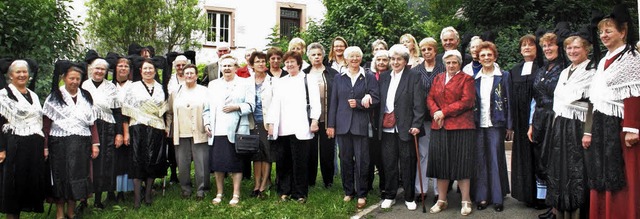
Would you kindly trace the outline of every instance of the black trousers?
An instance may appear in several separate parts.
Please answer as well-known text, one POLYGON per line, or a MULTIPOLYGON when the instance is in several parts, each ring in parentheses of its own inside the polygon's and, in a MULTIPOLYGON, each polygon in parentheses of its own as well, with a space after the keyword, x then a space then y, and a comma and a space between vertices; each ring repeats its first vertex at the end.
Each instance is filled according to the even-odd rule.
POLYGON ((379 187, 380 191, 384 191, 385 180, 384 171, 382 171, 383 167, 382 166, 381 141, 377 139, 379 138, 374 134, 374 137, 368 139, 369 143, 369 151, 370 163, 368 173, 369 178, 368 183, 369 190, 373 190, 373 182, 375 178, 375 168, 379 169, 378 170, 379 180, 379 187))
POLYGON ((298 140, 295 135, 289 135, 287 136, 279 136, 276 145, 278 154, 276 164, 276 174, 278 182, 277 191, 279 195, 290 195, 292 199, 306 198, 308 194, 308 177, 307 173, 309 150, 309 140, 298 140))
POLYGON ((381 147, 383 172, 385 176, 384 192, 382 194, 382 199, 395 199, 398 187, 398 177, 401 176, 404 190, 404 195, 405 201, 413 201, 415 196, 415 188, 414 190, 416 171, 416 154, 415 147, 411 141, 402 141, 399 137, 397 133, 382 133, 382 143, 381 147), (398 163, 400 167, 398 170, 398 163))
POLYGON ((367 136, 359 136, 348 133, 346 134, 337 136, 340 153, 339 153, 341 173, 344 192, 346 196, 354 196, 358 198, 366 198, 369 186, 368 180, 369 180, 368 172, 369 168, 369 149, 367 136))
POLYGON ((334 165, 335 161, 335 140, 327 138, 325 124, 323 121, 322 123, 319 123, 319 131, 315 134, 314 138, 310 140, 309 158, 308 173, 309 179, 308 177, 309 186, 314 186, 316 182, 318 166, 318 157, 320 164, 320 169, 324 185, 333 184, 333 178, 335 173, 335 169, 334 165))

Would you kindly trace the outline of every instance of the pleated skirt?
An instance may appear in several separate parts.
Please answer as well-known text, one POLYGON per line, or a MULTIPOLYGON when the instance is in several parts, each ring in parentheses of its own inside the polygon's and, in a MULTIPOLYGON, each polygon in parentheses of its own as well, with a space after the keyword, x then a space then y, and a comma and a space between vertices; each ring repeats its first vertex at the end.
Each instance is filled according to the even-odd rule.
POLYGON ((43 203, 46 190, 49 182, 47 176, 48 169, 45 168, 44 152, 44 139, 41 135, 20 136, 8 134, 4 134, 6 141, 6 157, 4 162, 0 164, 0 212, 8 214, 17 214, 22 211, 29 212, 43 212, 43 203))
POLYGON ((584 201, 588 198, 588 189, 586 183, 586 172, 584 167, 585 159, 582 145, 583 129, 583 122, 575 119, 570 119, 562 117, 557 117, 553 126, 552 142, 550 150, 551 151, 549 159, 546 200, 546 204, 555 208, 561 211, 573 211, 584 206, 588 202, 584 201))
POLYGON ((92 186, 90 178, 90 163, 92 147, 90 136, 84 136, 73 135, 64 137, 49 136, 49 144, 49 157, 51 169, 53 185, 52 189, 53 197, 58 199, 69 200, 78 200, 87 198, 92 191, 92 186))
POLYGON ((210 166, 211 172, 225 172, 238 173, 242 172, 243 167, 242 160, 240 156, 236 154, 235 149, 235 145, 229 141, 227 136, 214 136, 214 141, 213 146, 209 148, 210 162, 210 166))
POLYGON ((442 129, 438 130, 432 130, 431 135, 427 168, 427 177, 430 177, 440 179, 459 180, 472 178, 475 172, 473 167, 474 163, 474 147, 476 140, 476 130, 472 129, 458 130, 449 130, 442 129))

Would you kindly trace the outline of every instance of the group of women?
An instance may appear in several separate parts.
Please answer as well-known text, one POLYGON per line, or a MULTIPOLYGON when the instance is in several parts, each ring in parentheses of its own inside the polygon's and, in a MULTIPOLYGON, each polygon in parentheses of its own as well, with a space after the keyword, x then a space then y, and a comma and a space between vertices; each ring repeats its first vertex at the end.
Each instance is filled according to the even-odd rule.
MULTIPOLYGON (((551 208, 539 218, 638 218, 640 208, 638 131, 640 127, 640 55, 636 47, 637 37, 626 8, 617 6, 611 16, 595 19, 599 22, 572 34, 563 23, 551 32, 524 36, 518 41, 524 61, 506 72, 497 63, 498 49, 491 40, 475 37, 470 40, 471 62, 463 69, 465 55, 454 48, 437 55, 437 41, 430 37, 417 42, 410 34, 402 35, 400 43, 387 48, 387 43, 379 39, 372 44, 373 60, 363 64, 363 51, 340 37, 333 39, 326 63, 325 48, 319 43, 306 44, 299 37, 292 40, 286 53, 277 48, 247 53, 248 68, 241 70, 238 60, 230 55, 219 56, 218 65, 221 76, 204 86, 198 84, 198 69, 185 55, 173 54, 167 60, 153 55, 120 57, 113 53, 102 59, 94 52, 87 53, 86 65, 58 60, 55 67, 51 93, 41 106, 38 96, 27 87, 31 74, 37 72, 37 65, 29 60, 3 60, 2 70, 11 81, 0 93, 0 164, 0 210, 10 218, 19 218, 21 211, 43 212, 43 199, 50 196, 57 206, 57 218, 75 218, 77 201, 85 201, 94 193, 94 207, 103 208, 102 194, 107 191, 107 200, 124 200, 123 192, 134 191, 134 208, 139 208, 142 201, 151 206, 153 181, 167 174, 167 144, 174 149, 182 198, 189 198, 195 189, 196 200, 203 200, 210 187, 208 172, 215 178, 216 192, 211 204, 220 205, 226 198, 232 207, 240 203, 244 160, 252 159, 255 179, 252 196, 263 197, 271 184, 271 166, 276 163, 276 189, 280 200, 305 203, 316 180, 318 159, 324 187, 331 187, 337 167, 335 156, 337 148, 345 203, 357 198, 356 209, 366 207, 368 193, 373 187, 374 168, 378 170, 383 209, 394 205, 398 188, 404 187, 404 203, 409 211, 417 208, 416 200, 423 201, 429 180, 433 179, 435 198, 429 213, 438 213, 448 208, 447 195, 452 180, 457 182, 461 195, 460 213, 465 216, 492 205, 496 212, 504 211, 504 198, 508 194, 532 207, 551 208), (250 156, 237 154, 234 146, 236 135, 259 135, 259 152, 250 156), (509 186, 504 141, 513 139, 512 182, 509 186), (596 31, 608 52, 600 61, 596 31), (173 73, 159 84, 157 74, 161 67, 173 73), (231 196, 224 194, 224 181, 227 176, 232 182, 231 196), (190 178, 192 160, 195 168, 195 185, 190 178), (112 83, 105 78, 109 69, 114 71, 112 83)), ((460 37, 455 29, 447 27, 441 35, 448 47, 459 44, 460 37)))

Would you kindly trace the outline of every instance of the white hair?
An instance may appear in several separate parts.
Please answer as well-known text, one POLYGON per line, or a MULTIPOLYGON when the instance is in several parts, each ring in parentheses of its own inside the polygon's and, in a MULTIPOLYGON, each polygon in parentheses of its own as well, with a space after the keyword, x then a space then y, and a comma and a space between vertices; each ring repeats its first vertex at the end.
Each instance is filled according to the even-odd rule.
POLYGON ((356 54, 361 56, 362 58, 363 53, 361 49, 357 46, 350 46, 344 50, 344 54, 343 55, 345 58, 352 54, 352 53, 356 53, 356 54))
POLYGON ((461 53, 457 50, 449 50, 445 52, 443 56, 443 63, 445 63, 445 59, 451 56, 455 56, 457 58, 458 64, 462 65, 462 57, 461 53))
POLYGON ((8 73, 12 73, 13 72, 19 67, 27 67, 28 71, 30 71, 29 65, 27 61, 25 60, 16 60, 12 62, 8 69, 8 73))
POLYGON ((451 26, 450 26, 443 28, 440 35, 440 39, 442 39, 445 33, 450 32, 454 33, 455 38, 459 41, 460 39, 459 34, 456 29, 451 26))
POLYGON ((382 57, 389 57, 389 52, 386 50, 378 50, 374 55, 372 59, 370 69, 372 69, 372 71, 376 71, 375 66, 376 68, 377 63, 376 62, 377 58, 382 57))
POLYGON ((179 61, 183 61, 187 64, 190 64, 190 60, 185 56, 184 55, 180 55, 178 56, 177 56, 173 62, 173 66, 175 69, 175 67, 179 61))
POLYGON ((92 61, 88 67, 88 74, 89 78, 93 78, 93 72, 96 67, 100 65, 104 66, 105 70, 108 71, 109 67, 109 63, 104 59, 100 58, 98 58, 93 61, 93 63, 92 61))
POLYGON ((389 56, 398 55, 400 55, 407 63, 409 60, 410 56, 410 52, 408 48, 407 48, 402 44, 394 44, 389 50, 389 56))

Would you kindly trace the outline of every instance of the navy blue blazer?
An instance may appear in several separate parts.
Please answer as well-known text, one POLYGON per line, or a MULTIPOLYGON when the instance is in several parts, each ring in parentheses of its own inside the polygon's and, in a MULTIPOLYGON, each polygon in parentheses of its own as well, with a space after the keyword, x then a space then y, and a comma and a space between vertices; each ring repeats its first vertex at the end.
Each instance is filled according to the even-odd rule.
MULTIPOLYGON (((512 122, 510 102, 510 87, 511 81, 510 73, 506 71, 501 71, 501 75, 494 75, 492 88, 490 98, 491 98, 490 105, 490 116, 493 127, 505 127, 508 129, 512 129, 512 122)), ((476 126, 480 128, 481 98, 488 98, 486 97, 481 97, 481 91, 480 89, 482 77, 480 71, 476 76, 475 80, 476 98, 475 118, 476 126)))
POLYGON ((365 76, 359 75, 356 83, 352 86, 351 78, 345 74, 338 74, 334 76, 330 100, 328 116, 328 128, 335 128, 335 134, 340 135, 350 133, 354 135, 364 136, 368 136, 368 125, 370 121, 370 112, 380 103, 378 82, 372 73, 365 71, 365 76), (368 108, 364 108, 361 104, 361 100, 367 93, 371 96, 373 104, 368 108), (350 108, 348 101, 350 99, 356 99, 356 108, 350 108))
MULTIPOLYGON (((402 141, 411 141, 412 139, 409 133, 410 128, 417 128, 424 130, 423 126, 426 108, 426 93, 424 90, 420 74, 406 67, 405 67, 399 82, 394 99, 394 111, 396 118, 396 125, 399 137, 402 141)), ((380 112, 378 118, 379 122, 378 133, 380 137, 382 134, 382 122, 385 111, 386 99, 390 84, 392 69, 381 74, 379 79, 380 89, 380 112)), ((424 135, 424 131, 421 131, 419 135, 424 135)))

